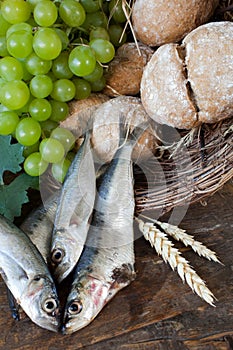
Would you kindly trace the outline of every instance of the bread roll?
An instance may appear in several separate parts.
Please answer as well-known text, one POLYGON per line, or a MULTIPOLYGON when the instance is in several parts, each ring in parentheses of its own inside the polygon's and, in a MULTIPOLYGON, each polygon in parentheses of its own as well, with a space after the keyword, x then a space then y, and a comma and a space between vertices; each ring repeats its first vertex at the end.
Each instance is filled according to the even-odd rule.
POLYGON ((133 151, 132 158, 134 161, 139 158, 144 160, 150 158, 157 146, 157 140, 155 134, 156 131, 154 125, 152 125, 150 118, 143 107, 139 98, 130 96, 118 96, 120 97, 113 98, 99 106, 92 114, 93 122, 93 128, 91 140, 95 154, 98 160, 104 163, 109 162, 114 157, 115 153, 119 146, 120 126, 120 122, 122 119, 125 124, 125 128, 129 128, 129 132, 133 132, 134 128, 144 122, 148 122, 148 128, 143 133, 139 139, 133 151))
POLYGON ((131 95, 133 96, 138 94, 140 90, 140 84, 143 71, 145 66, 151 57, 154 51, 149 47, 143 44, 138 43, 138 48, 135 43, 132 42, 124 44, 117 49, 116 54, 112 61, 109 64, 105 74, 106 82, 106 86, 103 91, 103 93, 113 97, 121 95, 131 95), (137 52, 139 47, 140 52, 137 52))
POLYGON ((181 40, 184 36, 194 29, 208 20, 212 15, 220 0, 169 0, 165 1, 161 0, 152 0, 148 1, 140 0, 136 0, 133 8, 132 17, 133 28, 139 41, 150 46, 159 46, 166 43, 177 42, 181 40))
POLYGON ((181 129, 189 129, 202 122, 214 123, 222 119, 233 115, 233 22, 213 22, 201 26, 197 28, 185 37, 181 45, 175 44, 166 44, 160 47, 154 54, 144 70, 141 83, 141 99, 144 107, 148 114, 158 123, 165 124, 181 129))
POLYGON ((210 123, 218 122, 219 120, 233 115, 233 22, 215 22, 204 25, 196 29, 186 36, 183 41, 186 51, 185 63, 188 71, 188 80, 193 90, 196 104, 199 111, 198 116, 199 121, 210 123))

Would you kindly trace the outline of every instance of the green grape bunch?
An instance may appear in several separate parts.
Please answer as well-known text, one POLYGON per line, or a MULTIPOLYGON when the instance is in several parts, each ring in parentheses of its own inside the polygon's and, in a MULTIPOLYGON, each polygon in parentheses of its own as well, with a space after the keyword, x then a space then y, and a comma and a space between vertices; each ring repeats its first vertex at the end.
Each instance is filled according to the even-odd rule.
POLYGON ((59 127, 59 122, 65 119, 69 113, 69 107, 68 102, 74 99, 80 100, 88 97, 91 92, 101 91, 105 85, 104 73, 109 62, 114 58, 116 48, 127 40, 127 34, 125 30, 127 19, 122 9, 122 0, 25 0, 0 0, 0 135, 11 135, 15 141, 24 146, 24 159, 23 169, 29 176, 41 176, 50 166, 55 179, 62 182, 70 165, 70 155, 76 143, 73 134, 69 131, 59 127))

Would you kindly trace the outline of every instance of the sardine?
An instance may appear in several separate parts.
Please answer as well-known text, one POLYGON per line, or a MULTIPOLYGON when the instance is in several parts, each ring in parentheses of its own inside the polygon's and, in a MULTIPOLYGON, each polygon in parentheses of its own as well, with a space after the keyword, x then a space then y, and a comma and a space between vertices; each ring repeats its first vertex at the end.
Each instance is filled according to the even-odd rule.
POLYGON ((46 264, 42 256, 36 247, 25 233, 4 217, 0 215, 0 269, 2 277, 17 302, 32 321, 43 328, 53 331, 57 331, 59 326, 59 302, 54 282, 46 264))
POLYGON ((95 172, 95 168, 92 151, 90 143, 90 134, 88 132, 69 169, 60 193, 52 237, 50 259, 50 263, 53 270, 53 274, 55 278, 59 283, 71 272, 78 260, 82 252, 86 238, 90 223, 90 219, 93 209, 96 191, 95 172))
MULTIPOLYGON (((37 248, 43 257, 46 263, 47 263, 48 258, 50 250, 51 239, 53 227, 57 206, 58 196, 58 192, 53 193, 48 199, 37 208, 31 211, 27 217, 24 220, 20 226, 20 229, 24 231, 28 235, 30 239, 37 248)), ((9 305, 13 319, 20 320, 19 306, 11 292, 7 289, 7 294, 9 305)))
POLYGON ((111 298, 120 290, 128 285, 135 277, 134 264, 135 260, 134 253, 134 235, 133 224, 135 205, 133 184, 134 186, 131 156, 135 141, 127 140, 124 145, 119 148, 104 174, 99 180, 98 191, 95 204, 92 221, 84 250, 74 272, 74 279, 67 300, 64 312, 61 330, 62 334, 70 334, 88 325, 97 315, 111 298))
POLYGON ((49 256, 50 250, 51 240, 55 217, 57 208, 58 198, 59 192, 57 191, 52 195, 43 203, 39 207, 35 209, 31 212, 29 214, 24 220, 20 226, 20 229, 24 231, 28 235, 30 239, 40 252, 44 259, 47 264, 49 256))

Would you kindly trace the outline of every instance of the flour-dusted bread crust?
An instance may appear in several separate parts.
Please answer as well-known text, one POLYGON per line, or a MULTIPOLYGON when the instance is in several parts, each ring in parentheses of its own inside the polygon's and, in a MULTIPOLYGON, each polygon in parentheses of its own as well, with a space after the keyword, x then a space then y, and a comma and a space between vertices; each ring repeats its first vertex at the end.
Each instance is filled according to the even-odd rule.
POLYGON ((139 139, 133 151, 132 158, 134 161, 138 159, 147 159, 151 157, 157 146, 157 140, 155 135, 156 129, 154 125, 152 125, 151 120, 144 108, 139 98, 130 96, 121 96, 110 99, 109 101, 102 104, 96 109, 92 115, 93 123, 93 129, 91 139, 92 145, 98 160, 104 163, 109 162, 114 157, 115 153, 119 146, 120 127, 120 122, 125 123, 125 132, 127 135, 127 127, 130 133, 134 130, 134 128, 144 122, 148 123, 148 128, 143 133, 139 139))
POLYGON ((147 1, 141 0, 136 0, 133 8, 132 17, 132 22, 136 36, 141 42, 150 46, 159 46, 165 43, 178 42, 188 33, 200 25, 207 22, 212 15, 219 2, 219 0, 154 0, 147 1))
POLYGON ((141 43, 136 44, 132 42, 124 44, 117 49, 115 57, 113 59, 109 64, 105 75, 106 81, 106 85, 103 91, 103 93, 113 97, 121 95, 131 95, 133 96, 138 94, 140 90, 140 84, 142 76, 143 70, 145 66, 151 57, 154 51, 148 46, 141 43), (139 53, 138 48, 140 51, 139 53))
POLYGON ((60 126, 67 129, 71 131, 77 139, 84 134, 87 130, 92 129, 92 116, 93 112, 97 109, 99 105, 109 100, 108 96, 101 93, 91 93, 90 97, 80 100, 73 100, 69 102, 69 115, 64 121, 60 122, 60 126))
POLYGON ((141 99, 145 109, 150 116, 158 123, 165 124, 182 129, 189 129, 202 122, 214 123, 233 115, 233 22, 214 22, 200 26, 185 37, 181 45, 175 44, 166 44, 161 46, 154 54, 144 70, 141 83, 141 99))
POLYGON ((186 56, 185 61, 188 73, 188 77, 194 96, 198 110, 198 117, 200 122, 216 122, 222 119, 233 115, 233 22, 213 22, 202 26, 196 29, 186 36, 183 42, 186 49, 186 56))
POLYGON ((189 129, 193 126, 197 119, 197 114, 192 102, 189 97, 187 86, 187 80, 185 76, 183 61, 179 54, 177 44, 165 44, 156 51, 147 65, 144 70, 141 82, 141 98, 143 106, 152 119, 161 124, 165 124, 179 128, 189 129))

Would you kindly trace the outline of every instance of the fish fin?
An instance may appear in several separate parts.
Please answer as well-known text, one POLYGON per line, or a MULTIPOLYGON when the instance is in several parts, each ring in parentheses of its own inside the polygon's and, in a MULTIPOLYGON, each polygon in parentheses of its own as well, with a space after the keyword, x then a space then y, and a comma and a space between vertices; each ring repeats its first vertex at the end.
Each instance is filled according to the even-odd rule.
POLYGON ((20 306, 17 301, 8 287, 6 287, 7 289, 7 296, 9 307, 11 312, 12 318, 18 321, 20 320, 20 316, 19 312, 20 306))

